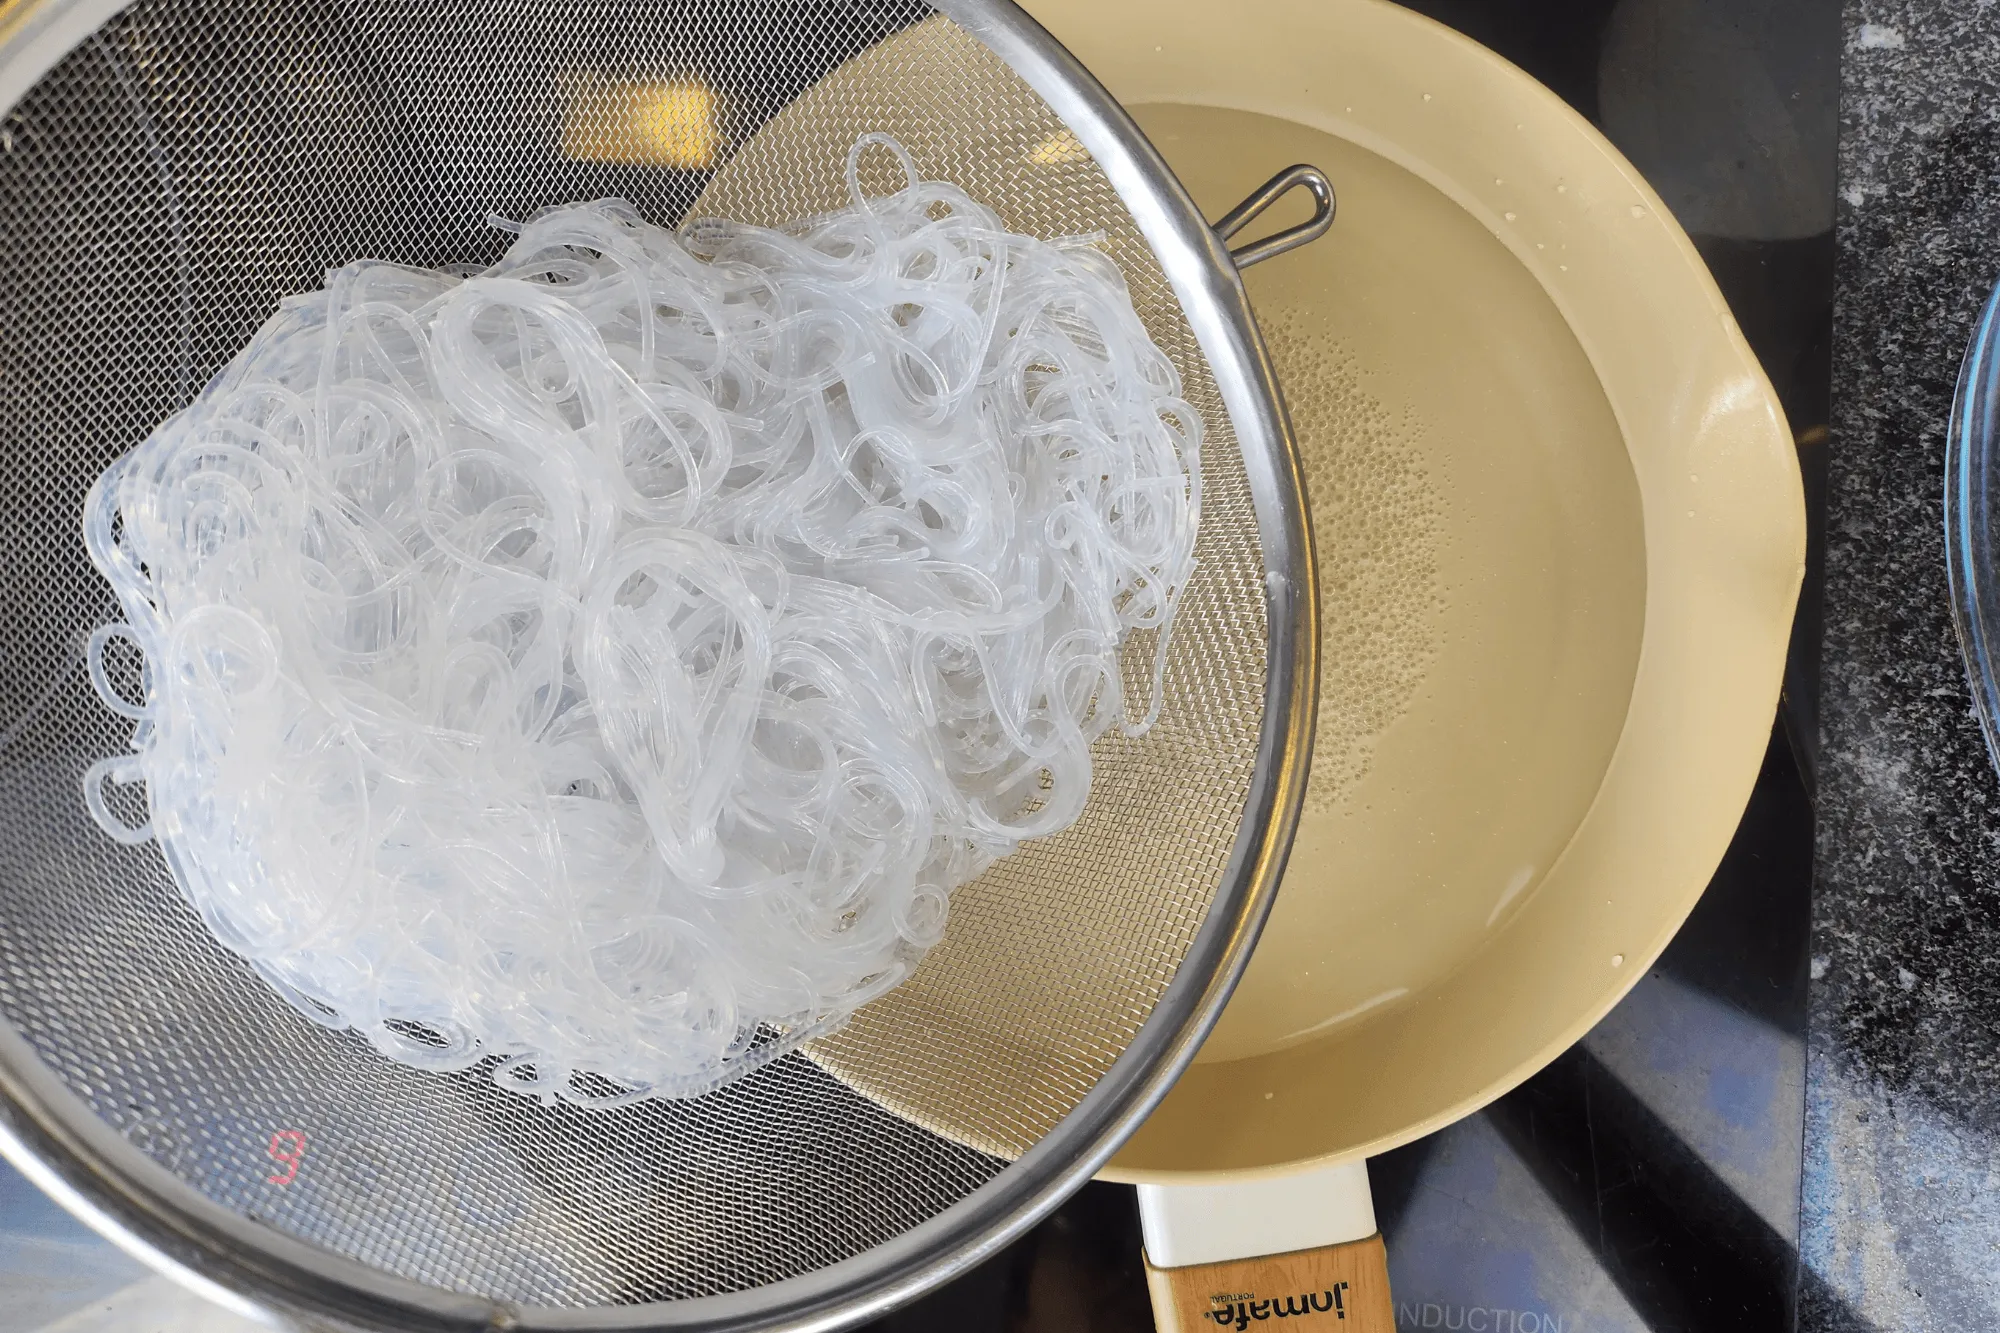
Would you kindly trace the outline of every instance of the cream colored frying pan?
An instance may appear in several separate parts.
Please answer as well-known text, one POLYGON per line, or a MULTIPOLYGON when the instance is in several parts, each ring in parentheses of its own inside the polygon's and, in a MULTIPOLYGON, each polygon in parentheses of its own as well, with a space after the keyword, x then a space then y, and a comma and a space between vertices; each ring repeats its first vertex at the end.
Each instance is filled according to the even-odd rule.
MULTIPOLYGON (((1769 732, 1804 558, 1804 508, 1793 445, 1772 391, 1691 244, 1638 173, 1585 121, 1511 64, 1433 22, 1377 0, 1029 0, 1028 7, 1122 100, 1211 215, 1289 162, 1315 162, 1339 189, 1339 222, 1325 239, 1245 274, 1305 455, 1323 576, 1325 673, 1308 806, 1279 899, 1249 972, 1199 1060, 1105 1175, 1181 1189, 1299 1177, 1411 1141, 1490 1101, 1543 1065, 1601 1018, 1666 946, 1717 866, 1751 790, 1769 732)), ((1256 1304, 1237 1267, 1177 1282, 1183 1324, 1256 1304)), ((1255 1213, 1335 1214, 1336 1171, 1286 1205, 1281 1183, 1255 1213)))

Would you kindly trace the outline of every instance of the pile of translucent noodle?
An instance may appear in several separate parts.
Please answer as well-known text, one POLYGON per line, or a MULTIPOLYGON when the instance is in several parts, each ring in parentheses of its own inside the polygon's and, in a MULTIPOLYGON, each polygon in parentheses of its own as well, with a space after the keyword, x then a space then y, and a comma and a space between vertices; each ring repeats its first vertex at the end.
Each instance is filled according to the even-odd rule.
POLYGON ((137 721, 130 752, 97 763, 84 780, 88 806, 114 838, 158 841, 178 887, 212 932, 313 1022, 358 1032, 391 1059, 433 1070, 490 1065, 501 1088, 593 1106, 709 1091, 833 1026, 905 977, 942 932, 951 891, 1025 840, 1063 830, 1085 805, 1095 737, 1152 725, 1175 600, 1193 570, 1200 428, 1169 361, 1147 337, 1114 264, 1087 239, 1051 243, 1016 235, 955 187, 916 179, 904 191, 864 199, 848 167, 853 207, 775 231, 711 220, 669 233, 617 201, 555 208, 525 224, 502 262, 472 278, 360 261, 284 305, 192 404, 102 474, 86 504, 87 548, 123 608, 91 641, 91 673, 107 706, 137 721), (118 784, 142 782, 150 824, 124 822, 118 784), (1121 672, 1120 641, 1140 630, 1151 661, 1121 672))

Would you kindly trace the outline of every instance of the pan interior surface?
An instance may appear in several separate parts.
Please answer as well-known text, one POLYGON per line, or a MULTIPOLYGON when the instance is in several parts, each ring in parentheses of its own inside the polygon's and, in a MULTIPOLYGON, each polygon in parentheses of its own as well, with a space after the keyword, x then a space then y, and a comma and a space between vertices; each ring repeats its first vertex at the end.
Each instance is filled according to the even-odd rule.
POLYGON ((1104 1174, 1161 1183, 1267 1174, 1383 1151, 1449 1123, 1516 1085, 1589 1029, 1644 972, 1686 918, 1728 845, 1764 755, 1804 562, 1804 511, 1795 452, 1773 392, 1691 243, 1641 176, 1580 116, 1511 64, 1444 27, 1381 0, 1253 0, 1224 14, 1193 0, 1031 0, 1028 6, 1129 108, 1205 208, 1293 160, 1317 161, 1340 192, 1340 217, 1323 244, 1251 271, 1245 280, 1297 429, 1322 558, 1322 700, 1304 820, 1257 956, 1201 1057, 1104 1174))
POLYGON ((1290 161, 1322 162, 1342 193, 1338 233, 1244 275, 1286 396, 1306 470, 1321 572, 1323 619, 1320 717, 1306 806, 1282 893, 1250 969, 1199 1059, 1224 1062, 1291 1048, 1384 1013, 1457 968, 1528 899, 1582 822, 1617 744, 1637 666, 1646 582, 1640 496, 1621 433, 1589 360, 1543 288, 1475 218, 1410 172, 1356 144, 1294 122, 1223 108, 1152 104, 1133 113, 1202 207, 1212 214, 1290 161))

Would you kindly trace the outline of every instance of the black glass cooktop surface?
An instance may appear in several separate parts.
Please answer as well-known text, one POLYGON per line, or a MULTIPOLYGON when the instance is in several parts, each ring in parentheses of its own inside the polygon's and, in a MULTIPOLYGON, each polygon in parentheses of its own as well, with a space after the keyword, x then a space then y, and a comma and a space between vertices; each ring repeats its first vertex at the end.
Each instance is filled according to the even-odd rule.
MULTIPOLYGON (((1814 540, 1785 698, 1754 795, 1727 857, 1684 931, 1622 1004, 1578 1044, 1514 1092, 1464 1121, 1370 1163, 1378 1215, 1389 1242, 1399 1328, 1505 1333, 1770 1332, 1794 1325, 1810 904, 1819 581, 1833 276, 1833 175, 1840 32, 1833 0, 1422 0, 1416 7, 1501 52, 1592 118, 1652 181, 1699 246, 1784 402, 1804 463, 1814 540)), ((1091 1184, 1011 1249, 936 1294, 874 1323, 875 1333, 997 1333, 1034 1328, 1089 1333, 1151 1329, 1133 1193, 1123 1186, 1091 1184)), ((41 1328, 143 1274, 0 1166, 0 1331, 41 1328)))

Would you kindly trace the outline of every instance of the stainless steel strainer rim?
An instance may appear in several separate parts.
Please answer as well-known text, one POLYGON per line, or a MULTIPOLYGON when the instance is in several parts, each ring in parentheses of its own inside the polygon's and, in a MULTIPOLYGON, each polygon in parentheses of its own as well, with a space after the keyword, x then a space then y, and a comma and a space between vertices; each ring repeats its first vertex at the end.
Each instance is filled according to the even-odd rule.
MULTIPOLYGON (((247 1220, 156 1164, 92 1112, 10 1027, 0 1023, 0 1152, 123 1247, 216 1297, 377 1327, 401 1329, 820 1329, 838 1327, 893 1307, 981 1262, 1030 1227, 1103 1165, 1171 1086, 1215 1021, 1247 962, 1276 890, 1297 819, 1310 752, 1318 671, 1317 590, 1303 480, 1273 371, 1229 253, 1158 155, 1114 99, 1055 40, 1009 0, 932 0, 933 7, 985 44, 1044 99, 1104 170, 1170 279, 1212 372, 1241 446, 1263 546, 1268 643, 1257 762, 1227 869, 1208 914, 1168 988, 1131 1044, 1068 1116, 1007 1170, 933 1218, 855 1257, 785 1280, 738 1292, 669 1302, 585 1308, 526 1307, 422 1286, 247 1220)), ((12 13, 0 7, 0 115, 72 48, 125 7, 127 0, 17 0, 12 13)))

